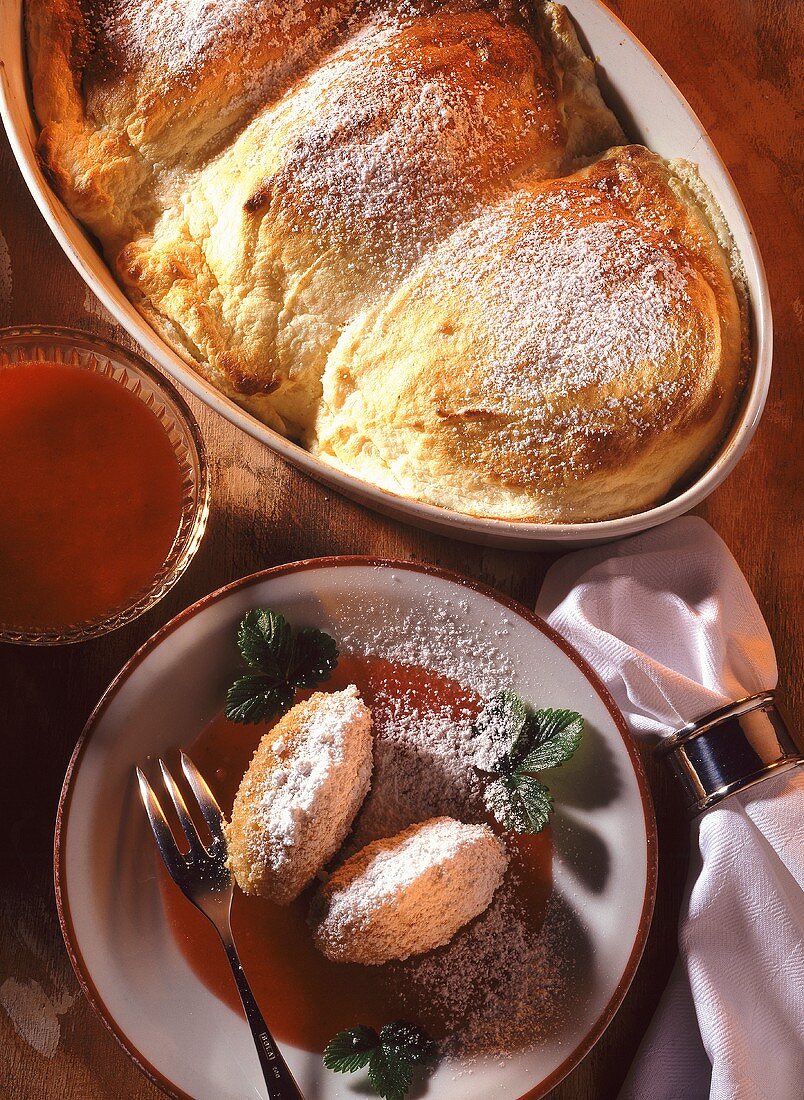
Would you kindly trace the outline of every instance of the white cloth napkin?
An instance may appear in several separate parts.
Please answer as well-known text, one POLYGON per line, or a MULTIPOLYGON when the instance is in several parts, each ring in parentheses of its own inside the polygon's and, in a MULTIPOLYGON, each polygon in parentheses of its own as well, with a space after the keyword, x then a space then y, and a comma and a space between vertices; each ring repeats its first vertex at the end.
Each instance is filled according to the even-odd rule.
MULTIPOLYGON (((733 796, 696 819, 692 829, 693 848, 688 895, 680 920, 678 963, 620 1094, 620 1100, 795 1100, 804 1097, 804 769, 800 768, 733 796)), ((536 610, 586 657, 614 696, 636 737, 653 742, 726 703, 776 686, 777 670, 772 643, 761 613, 743 575, 724 543, 702 519, 687 516, 631 539, 566 555, 547 573, 536 610)))

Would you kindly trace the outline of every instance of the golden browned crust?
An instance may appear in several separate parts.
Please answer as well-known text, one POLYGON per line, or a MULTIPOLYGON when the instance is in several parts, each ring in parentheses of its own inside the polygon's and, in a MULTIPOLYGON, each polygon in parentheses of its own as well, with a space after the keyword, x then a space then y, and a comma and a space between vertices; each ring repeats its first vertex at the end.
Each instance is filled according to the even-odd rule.
MULTIPOLYGON (((691 233, 685 254, 697 277, 680 331, 690 358, 695 340, 705 342, 711 388, 666 386, 667 376, 680 374, 669 361, 644 360, 638 371, 623 357, 635 413, 622 433, 601 428, 600 388, 568 393, 577 423, 563 456, 542 441, 556 405, 542 406, 542 388, 504 411, 507 427, 471 394, 485 385, 482 357, 467 363, 491 308, 480 278, 453 337, 451 317, 441 317, 436 356, 428 327, 435 311, 413 306, 417 290, 454 255, 456 267, 470 274, 461 250, 485 217, 513 231, 518 219, 544 226, 543 202, 582 184, 578 171, 623 138, 564 10, 552 3, 506 0, 230 0, 182 5, 153 0, 27 0, 28 47, 42 159, 63 199, 96 235, 118 280, 137 308, 188 363, 271 426, 306 443, 326 459, 399 493, 477 514, 540 520, 599 519, 653 503, 708 453, 722 429, 736 389, 729 339, 718 352, 702 331, 731 333, 724 263, 695 195, 655 158, 607 157, 600 172, 618 188, 640 176, 645 209, 673 190, 679 201, 657 211, 653 233, 691 233), (614 456, 631 471, 626 492, 600 491, 614 456), (393 341, 368 332, 377 323, 395 329, 393 341), (404 367, 416 341, 423 346, 415 368, 404 367), (668 440, 681 427, 683 446, 668 440)), ((632 197, 612 206, 612 219, 647 225, 632 197)), ((652 320, 666 336, 675 323, 657 315, 652 320)), ((508 254, 513 238, 493 243, 494 254, 508 254)), ((526 309, 528 289, 510 285, 526 309)))
POLYGON ((725 256, 715 234, 688 190, 661 159, 638 146, 614 150, 576 175, 552 181, 529 180, 458 229, 388 298, 345 330, 328 363, 324 384, 324 409, 314 450, 388 488, 473 514, 522 520, 579 521, 635 513, 666 494, 677 479, 710 454, 729 420, 740 379, 741 332, 740 311, 725 256))

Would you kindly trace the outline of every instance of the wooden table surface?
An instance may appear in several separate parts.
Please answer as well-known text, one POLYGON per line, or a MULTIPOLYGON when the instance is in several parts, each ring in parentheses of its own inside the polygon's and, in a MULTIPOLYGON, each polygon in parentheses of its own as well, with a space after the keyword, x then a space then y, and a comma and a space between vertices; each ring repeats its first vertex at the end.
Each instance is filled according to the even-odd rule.
MULTIPOLYGON (((159 1097, 160 1093, 129 1061, 81 996, 62 943, 54 903, 51 866, 54 817, 66 764, 86 719, 105 686, 132 652, 164 622, 203 594, 235 578, 277 563, 321 555, 363 553, 438 563, 482 580, 532 607, 545 572, 556 555, 484 549, 433 536, 378 516, 314 484, 190 397, 205 437, 212 466, 213 502, 207 536, 186 576, 156 609, 116 634, 77 646, 42 650, 0 645, 0 1044, 0 1096, 19 1100, 159 1097)), ((793 0, 666 0, 622 0, 611 5, 669 72, 702 120, 731 171, 753 222, 768 271, 775 321, 774 375, 765 415, 751 448, 730 478, 698 510, 726 540, 753 588, 777 645, 782 703, 801 729, 801 611, 800 438, 802 384, 799 363, 804 305, 801 295, 801 149, 796 147, 796 103, 801 104, 802 7, 793 0)), ((0 137, 0 324, 40 322, 75 326, 129 343, 61 254, 25 188, 4 136, 0 137)), ((675 928, 686 863, 687 835, 670 783, 650 764, 660 830, 660 886, 652 933, 635 981, 618 1015, 590 1056, 551 1095, 562 1100, 614 1098, 657 1001, 675 956, 675 928)))

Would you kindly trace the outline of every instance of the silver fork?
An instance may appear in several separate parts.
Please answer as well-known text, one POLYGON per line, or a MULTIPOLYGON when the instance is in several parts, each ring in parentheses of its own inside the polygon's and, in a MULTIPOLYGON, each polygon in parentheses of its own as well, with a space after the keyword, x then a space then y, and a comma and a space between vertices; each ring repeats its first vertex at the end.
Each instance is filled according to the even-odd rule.
POLYGON ((285 1061, 268 1029, 247 981, 233 941, 230 919, 233 885, 227 862, 227 850, 222 824, 222 813, 206 782, 191 760, 182 752, 180 764, 195 797, 213 839, 207 847, 202 843, 181 792, 163 761, 158 761, 165 787, 175 809, 189 848, 185 854, 180 851, 158 799, 141 769, 136 769, 141 797, 158 847, 168 872, 184 894, 213 924, 221 940, 232 970, 247 1021, 251 1029, 268 1090, 269 1100, 304 1100, 285 1061))

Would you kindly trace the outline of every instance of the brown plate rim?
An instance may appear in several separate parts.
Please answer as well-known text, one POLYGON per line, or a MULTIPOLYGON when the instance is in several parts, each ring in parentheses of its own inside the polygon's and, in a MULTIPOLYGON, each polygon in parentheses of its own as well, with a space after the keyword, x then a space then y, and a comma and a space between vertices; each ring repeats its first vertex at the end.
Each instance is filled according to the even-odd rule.
POLYGON ((504 605, 542 633, 568 656, 599 694, 620 733, 636 777, 646 829, 647 868, 645 893, 636 937, 622 976, 601 1015, 585 1037, 553 1072, 521 1096, 518 1100, 540 1100, 583 1060, 605 1031, 618 1010, 635 975, 648 936, 656 894, 658 852, 656 823, 645 770, 624 718, 613 697, 586 660, 543 619, 513 599, 487 585, 433 564, 357 555, 304 559, 258 571, 214 590, 182 611, 157 631, 127 661, 103 693, 79 737, 69 763, 58 804, 54 840, 54 881, 57 911, 67 953, 81 989, 103 1024, 142 1072, 174 1100, 196 1100, 168 1079, 129 1041, 98 992, 76 941, 65 883, 65 848, 63 842, 73 789, 72 780, 92 733, 123 683, 151 652, 168 636, 207 607, 238 590, 274 576, 313 569, 359 566, 412 571, 460 584, 504 605))

